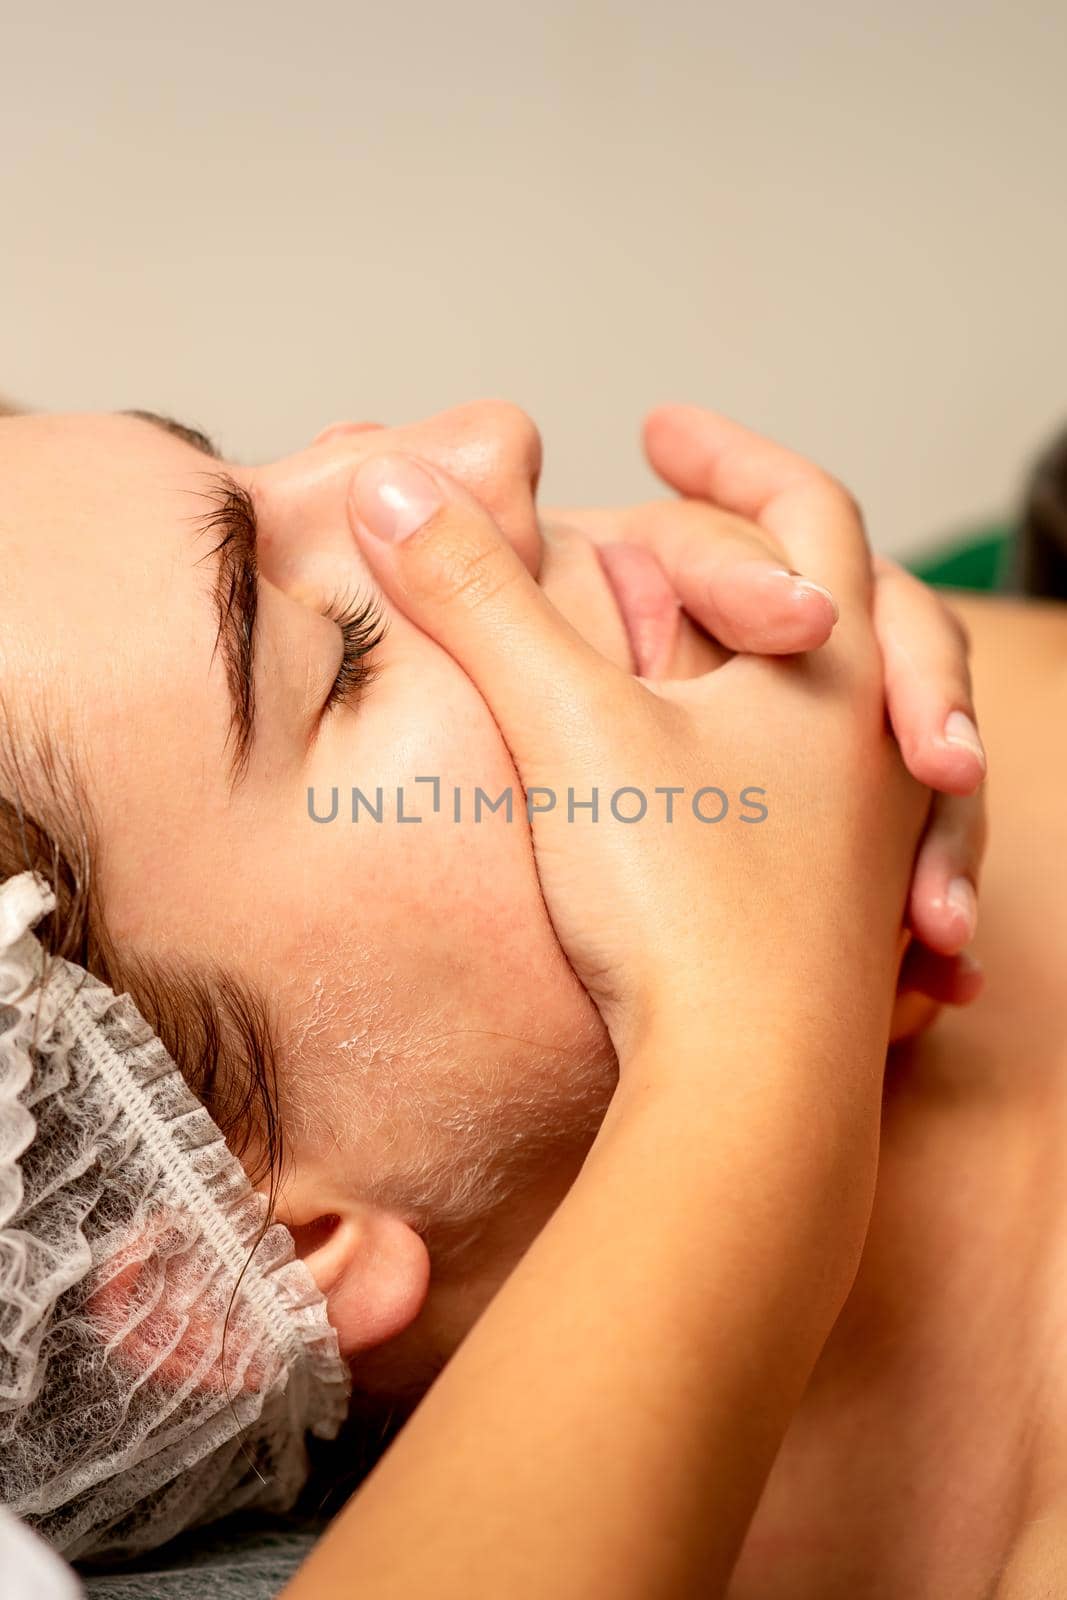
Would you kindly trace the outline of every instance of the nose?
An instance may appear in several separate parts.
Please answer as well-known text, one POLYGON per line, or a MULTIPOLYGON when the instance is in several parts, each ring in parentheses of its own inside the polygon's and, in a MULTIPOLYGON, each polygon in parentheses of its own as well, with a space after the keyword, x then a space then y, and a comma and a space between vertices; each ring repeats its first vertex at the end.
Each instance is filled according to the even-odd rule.
POLYGON ((321 430, 312 441, 312 445, 319 445, 334 439, 350 437, 358 434, 382 429, 385 425, 381 423, 370 421, 349 421, 345 420, 334 423, 321 430))
POLYGON ((390 427, 374 422, 343 421, 332 424, 317 435, 313 446, 327 444, 344 449, 347 443, 361 435, 370 452, 408 448, 442 468, 464 485, 486 508, 534 576, 539 574, 542 551, 541 536, 534 503, 543 459, 541 434, 531 418, 518 404, 492 399, 456 406, 410 426, 390 427), (367 436, 381 434, 380 443, 367 436))
POLYGON ((351 583, 354 554, 345 505, 351 474, 358 462, 380 453, 408 451, 445 470, 482 503, 535 578, 541 570, 542 542, 534 501, 542 460, 541 436, 531 419, 518 405, 490 399, 456 407, 413 424, 393 427, 374 423, 337 422, 325 429, 305 451, 253 470, 258 529, 257 548, 260 572, 277 586, 301 597, 344 587, 351 583))
POLYGON ((450 471, 463 476, 468 489, 481 485, 495 493, 517 481, 530 495, 536 491, 542 464, 542 443, 539 431, 530 416, 519 405, 493 398, 452 408, 416 426, 440 434, 444 452, 451 460, 450 471))
MULTIPOLYGON (((518 405, 499 400, 486 400, 455 407, 417 424, 410 431, 412 447, 461 482, 485 507, 533 574, 538 574, 541 558, 541 537, 535 509, 535 497, 542 466, 542 444, 540 432, 528 414, 518 405)), ((396 433, 410 430, 397 430, 389 444, 400 443, 396 433)))

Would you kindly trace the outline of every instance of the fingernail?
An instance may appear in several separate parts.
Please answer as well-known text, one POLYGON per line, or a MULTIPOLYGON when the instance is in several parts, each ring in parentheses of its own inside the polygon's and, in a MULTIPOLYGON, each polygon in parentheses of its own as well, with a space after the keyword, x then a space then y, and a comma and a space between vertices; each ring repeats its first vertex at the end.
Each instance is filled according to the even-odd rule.
POLYGON ((366 530, 383 541, 398 542, 405 540, 426 523, 440 507, 442 499, 439 489, 427 472, 412 459, 396 456, 371 457, 357 469, 350 490, 353 510, 366 530))
POLYGON ((963 971, 968 974, 977 974, 985 971, 982 962, 969 950, 964 949, 958 953, 957 960, 963 971))
POLYGON ((801 594, 815 594, 830 602, 835 623, 839 618, 840 613, 838 605, 834 596, 828 588, 804 576, 789 568, 784 574, 790 581, 794 592, 801 594))
POLYGON ((950 881, 946 893, 946 901, 965 921, 968 941, 974 937, 977 921, 977 900, 974 887, 968 878, 957 876, 950 881))
POLYGON ((943 735, 946 743, 959 748, 965 748, 978 758, 984 771, 986 767, 986 754, 975 723, 970 716, 959 710, 950 711, 945 723, 943 735))

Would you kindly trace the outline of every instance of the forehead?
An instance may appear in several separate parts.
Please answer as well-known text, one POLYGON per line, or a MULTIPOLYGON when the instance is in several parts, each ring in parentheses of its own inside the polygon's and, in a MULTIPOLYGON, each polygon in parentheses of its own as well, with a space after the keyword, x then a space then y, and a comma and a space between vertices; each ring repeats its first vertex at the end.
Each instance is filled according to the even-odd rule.
POLYGON ((82 500, 113 505, 114 498, 136 485, 143 490, 149 482, 165 483, 167 477, 211 470, 211 460, 197 444, 210 443, 194 431, 128 413, 19 414, 0 416, 0 463, 3 487, 0 516, 9 508, 25 511, 53 506, 74 510, 82 500))
MULTIPOLYGON (((0 419, 0 545, 7 570, 19 573, 18 593, 29 606, 37 605, 43 588, 51 592, 58 607, 75 582, 86 587, 84 597, 89 600, 105 582, 118 584, 115 602, 139 596, 148 581, 158 581, 160 568, 173 564, 180 548, 187 564, 192 559, 197 520, 207 508, 206 493, 218 467, 200 451, 148 421, 126 415, 22 415, 0 419)), ((9 594, 3 609, 19 596, 9 594)))
POLYGON ((202 676, 206 645, 210 648, 209 574, 200 561, 208 546, 197 538, 198 520, 209 506, 205 494, 218 467, 200 451, 145 420, 113 415, 22 415, 0 419, 0 553, 6 578, 0 589, 0 665, 5 693, 15 698, 47 691, 54 713, 89 708, 89 703, 124 707, 147 693, 147 676, 189 670, 190 645, 195 639, 202 676))

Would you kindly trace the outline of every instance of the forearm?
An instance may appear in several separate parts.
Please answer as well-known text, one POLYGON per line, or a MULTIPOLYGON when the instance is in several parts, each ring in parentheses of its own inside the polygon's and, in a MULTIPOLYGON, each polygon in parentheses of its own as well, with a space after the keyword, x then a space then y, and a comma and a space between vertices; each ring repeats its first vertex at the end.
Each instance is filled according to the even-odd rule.
POLYGON ((852 1279, 868 1216, 877 1153, 878 1091, 865 1073, 827 1085, 825 1060, 803 1059, 788 1046, 762 1050, 758 1062, 738 1044, 697 1057, 689 1040, 675 1035, 648 1042, 659 1060, 628 1062, 624 1085, 573 1188, 409 1423, 288 1590, 289 1600, 336 1596, 490 1595, 579 1597, 608 1592, 617 1600, 718 1593, 727 1577, 784 1430, 852 1279))

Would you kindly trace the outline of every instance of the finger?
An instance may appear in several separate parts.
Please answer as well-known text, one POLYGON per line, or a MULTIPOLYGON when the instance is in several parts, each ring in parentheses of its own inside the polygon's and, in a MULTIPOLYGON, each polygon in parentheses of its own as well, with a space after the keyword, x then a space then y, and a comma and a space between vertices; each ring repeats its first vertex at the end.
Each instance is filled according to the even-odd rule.
POLYGON ((408 455, 384 454, 366 460, 355 470, 348 496, 349 523, 378 584, 407 617, 442 645, 467 672, 487 702, 517 760, 551 759, 567 729, 586 724, 600 697, 642 693, 637 682, 598 654, 555 610, 487 512, 465 489, 439 468, 408 455))
POLYGON ((909 991, 896 994, 890 1024, 889 1045, 895 1045, 916 1036, 932 1025, 942 1009, 939 1003, 918 992, 909 991))
POLYGON ((984 985, 984 975, 980 963, 967 952, 951 957, 938 956, 918 943, 912 943, 901 976, 901 984, 895 999, 890 1028, 890 1044, 896 1044, 915 1036, 931 1026, 945 1005, 962 1006, 976 1000, 984 985))
POLYGON ((977 924, 977 890, 986 834, 984 797, 936 795, 933 802, 928 826, 920 844, 909 900, 909 923, 917 937, 933 951, 948 956, 954 955, 973 939, 977 924))
POLYGON ((789 569, 778 542, 769 533, 740 518, 700 502, 666 501, 631 508, 610 518, 610 532, 578 513, 566 513, 571 526, 580 526, 598 547, 602 562, 610 568, 627 560, 626 551, 636 544, 655 554, 683 608, 714 638, 731 651, 758 654, 791 653, 815 649, 827 640, 838 615, 835 599, 823 586, 789 569))
POLYGON ((962 951, 952 956, 945 956, 929 950, 917 941, 913 941, 905 957, 898 985, 898 1001, 902 1003, 918 997, 937 1006, 949 1005, 958 1006, 969 1004, 981 993, 985 980, 982 965, 970 951, 962 951))
POLYGON ((793 566, 829 589, 842 607, 868 601, 871 578, 869 553, 860 510, 847 490, 836 480, 800 456, 715 413, 697 407, 672 405, 655 409, 644 421, 644 446, 651 466, 681 494, 702 498, 757 523, 782 540, 793 566))
POLYGON ((887 704, 892 727, 909 770, 920 781, 937 790, 959 795, 974 793, 986 774, 986 758, 976 724, 968 660, 968 640, 963 626, 936 592, 885 557, 875 558, 874 623, 884 662, 887 704))

